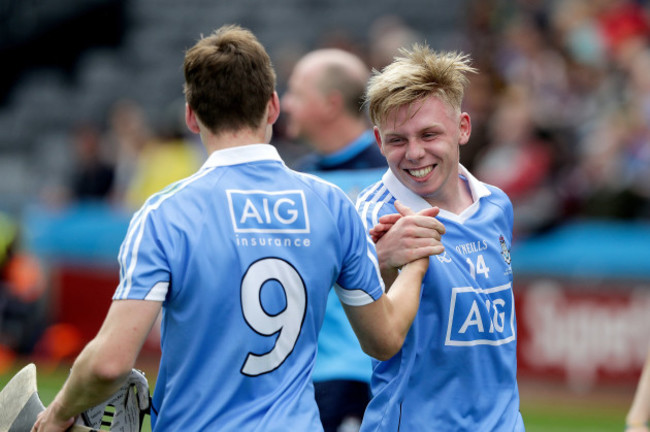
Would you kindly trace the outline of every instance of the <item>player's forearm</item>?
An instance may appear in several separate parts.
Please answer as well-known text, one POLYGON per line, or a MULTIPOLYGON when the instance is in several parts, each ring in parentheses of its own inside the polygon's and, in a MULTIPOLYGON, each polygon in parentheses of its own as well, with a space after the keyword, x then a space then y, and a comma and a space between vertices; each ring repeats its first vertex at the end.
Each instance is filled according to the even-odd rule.
POLYGON ((419 307, 420 295, 422 280, 426 271, 426 266, 420 261, 405 265, 390 288, 387 293, 386 311, 388 318, 382 342, 376 346, 374 350, 368 354, 380 360, 387 360, 396 354, 401 348, 419 307))
POLYGON ((641 375, 632 404, 626 418, 626 424, 630 426, 637 425, 646 425, 650 419, 650 353, 649 351, 646 362, 641 375))
POLYGON ((644 401, 642 398, 636 398, 634 404, 628 413, 626 417, 626 424, 630 426, 635 426, 640 425, 649 426, 650 414, 648 411, 650 404, 650 399, 646 398, 644 401))
POLYGON ((419 307, 420 294, 422 282, 427 269, 428 265, 422 265, 425 259, 428 264, 428 258, 406 264, 399 273, 387 294, 390 300, 395 328, 405 337, 414 319, 419 307))
POLYGON ((69 376, 66 382, 52 404, 52 408, 55 412, 57 417, 62 420, 77 416, 82 412, 106 400, 119 389, 131 370, 129 365, 124 366, 111 364, 109 359, 103 358, 95 340, 87 345, 74 363, 69 376))
POLYGON ((379 360, 387 360, 395 355, 401 348, 418 309, 422 280, 429 262, 419 260, 405 266, 390 290, 378 300, 367 305, 358 307, 343 305, 347 315, 363 350, 366 354, 379 360))

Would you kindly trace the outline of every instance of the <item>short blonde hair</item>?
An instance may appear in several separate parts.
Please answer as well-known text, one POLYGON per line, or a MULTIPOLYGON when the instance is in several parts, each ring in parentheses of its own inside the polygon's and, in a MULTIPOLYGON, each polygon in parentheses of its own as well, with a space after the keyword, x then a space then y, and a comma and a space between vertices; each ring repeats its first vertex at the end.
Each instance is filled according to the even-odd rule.
POLYGON ((455 52, 443 52, 437 53, 430 49, 427 45, 415 44, 411 50, 403 48, 399 50, 400 56, 396 56, 391 64, 385 67, 380 71, 374 70, 367 87, 365 100, 372 123, 377 126, 385 121, 388 116, 393 110, 406 105, 410 105, 434 94, 456 110, 460 111, 465 89, 469 81, 466 73, 476 73, 477 69, 470 66, 471 59, 467 54, 455 52))

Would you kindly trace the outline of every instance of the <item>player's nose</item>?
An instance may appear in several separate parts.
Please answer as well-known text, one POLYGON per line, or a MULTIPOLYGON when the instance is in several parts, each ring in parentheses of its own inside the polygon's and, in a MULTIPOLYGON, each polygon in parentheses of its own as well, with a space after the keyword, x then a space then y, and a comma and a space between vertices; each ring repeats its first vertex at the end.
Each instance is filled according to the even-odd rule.
POLYGON ((415 140, 409 140, 406 146, 405 158, 411 161, 416 161, 420 159, 424 156, 424 149, 422 145, 415 140))

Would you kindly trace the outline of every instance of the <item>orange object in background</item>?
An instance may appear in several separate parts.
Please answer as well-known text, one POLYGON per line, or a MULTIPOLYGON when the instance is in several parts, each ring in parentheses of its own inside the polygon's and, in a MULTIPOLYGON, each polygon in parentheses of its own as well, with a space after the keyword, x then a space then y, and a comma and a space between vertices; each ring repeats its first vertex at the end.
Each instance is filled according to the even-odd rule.
POLYGON ((17 254, 10 258, 5 268, 5 272, 6 282, 10 292, 13 296, 24 302, 29 303, 36 301, 45 293, 46 287, 45 278, 40 264, 36 258, 27 254, 17 254))
POLYGON ((14 351, 10 348, 0 344, 0 376, 10 370, 15 362, 17 356, 14 351))
POLYGON ((72 324, 60 323, 49 326, 36 344, 34 351, 36 355, 47 359, 48 368, 56 368, 61 362, 73 360, 83 347, 82 335, 79 329, 72 324))

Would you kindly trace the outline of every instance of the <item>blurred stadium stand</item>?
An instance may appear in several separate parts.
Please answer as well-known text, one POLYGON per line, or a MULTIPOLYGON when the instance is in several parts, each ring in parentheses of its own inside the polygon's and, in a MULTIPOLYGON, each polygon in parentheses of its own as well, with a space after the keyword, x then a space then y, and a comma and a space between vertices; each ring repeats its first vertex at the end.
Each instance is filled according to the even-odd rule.
POLYGON ((233 1, 185 0, 181 2, 151 0, 0 0, 0 55, 4 60, 0 80, 0 209, 16 212, 37 193, 39 171, 45 157, 41 150, 63 136, 77 123, 88 120, 104 125, 110 105, 120 98, 130 98, 141 104, 153 124, 159 122, 169 104, 182 96, 182 63, 184 50, 195 42, 200 34, 207 34, 224 23, 238 23, 253 30, 270 51, 272 58, 289 44, 304 50, 316 45, 325 34, 343 29, 353 38, 364 39, 374 18, 397 11, 431 40, 441 43, 453 37, 463 1, 420 0, 405 2, 386 0, 372 2, 372 9, 367 2, 349 2, 341 0, 278 0, 271 3, 251 0, 233 1), (421 11, 433 9, 437 12, 423 15, 421 11))

